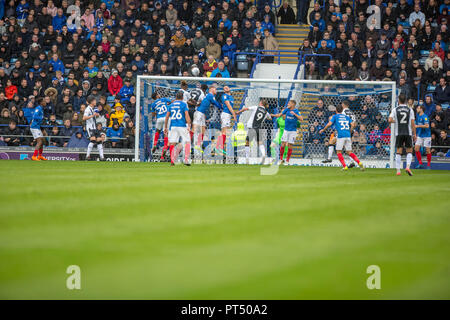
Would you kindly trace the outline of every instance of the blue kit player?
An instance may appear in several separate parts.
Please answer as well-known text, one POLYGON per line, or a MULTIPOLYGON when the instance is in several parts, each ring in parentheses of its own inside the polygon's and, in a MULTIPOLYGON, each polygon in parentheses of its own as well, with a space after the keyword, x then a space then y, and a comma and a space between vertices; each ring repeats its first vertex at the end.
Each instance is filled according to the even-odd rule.
POLYGON ((427 165, 426 169, 431 169, 431 133, 429 121, 428 117, 425 113, 425 107, 421 105, 422 106, 418 106, 417 112, 416 125, 417 139, 415 143, 415 151, 416 157, 419 163, 416 169, 423 169, 424 167, 422 160, 420 151, 420 147, 425 147, 427 156, 427 165))
POLYGON ((38 106, 34 110, 32 115, 32 119, 30 125, 30 130, 33 136, 36 141, 36 146, 32 158, 33 161, 48 160, 42 155, 43 151, 44 137, 41 128, 41 126, 44 116, 43 108, 44 109, 46 105, 45 99, 39 97, 38 101, 38 106))
POLYGON ((224 92, 221 98, 222 104, 222 110, 220 118, 221 118, 221 127, 222 133, 217 140, 216 150, 220 152, 225 153, 224 149, 226 145, 226 137, 228 133, 231 128, 231 118, 233 117, 235 123, 237 121, 235 112, 233 108, 234 100, 233 96, 231 94, 231 89, 227 86, 224 87, 224 92))
POLYGON ((195 149, 202 152, 203 135, 204 135, 206 127, 206 115, 209 110, 211 103, 217 108, 221 109, 221 104, 214 98, 217 93, 217 89, 214 87, 209 88, 209 92, 201 102, 197 109, 194 113, 193 125, 194 129, 195 149))
POLYGON ((165 118, 165 126, 164 133, 168 138, 170 146, 170 151, 171 165, 174 165, 178 152, 173 148, 178 144, 180 139, 184 147, 185 157, 184 164, 190 166, 190 152, 191 148, 190 133, 191 120, 189 115, 189 111, 187 103, 183 101, 183 91, 178 91, 176 95, 176 100, 170 105, 165 118), (168 125, 169 119, 170 117, 170 130, 168 130, 168 125))
MULTIPOLYGON (((167 98, 161 98, 159 94, 156 91, 152 96, 153 102, 150 107, 150 109, 154 117, 156 116, 155 134, 152 151, 153 154, 156 150, 157 145, 161 131, 165 132, 164 131, 165 117, 168 111, 168 107, 171 103, 171 99, 167 98)), ((161 160, 163 160, 168 147, 168 138, 166 135, 164 138, 164 144, 161 156, 161 160)))
POLYGON ((364 167, 362 163, 352 151, 351 132, 354 126, 354 121, 348 116, 343 113, 343 106, 339 104, 336 108, 336 114, 332 116, 330 120, 327 124, 323 129, 318 132, 322 134, 325 130, 334 125, 337 132, 337 136, 336 149, 337 155, 343 167, 344 172, 349 169, 345 163, 344 158, 341 151, 345 148, 346 153, 358 164, 361 170, 364 170, 364 167))
POLYGON ((285 121, 285 126, 283 134, 281 138, 280 157, 281 162, 284 163, 284 156, 286 145, 288 148, 287 155, 285 165, 288 165, 292 154, 292 147, 295 142, 297 135, 297 125, 298 121, 302 121, 303 119, 300 113, 296 107, 296 100, 290 100, 287 107, 279 114, 272 116, 278 117, 282 116, 285 121))

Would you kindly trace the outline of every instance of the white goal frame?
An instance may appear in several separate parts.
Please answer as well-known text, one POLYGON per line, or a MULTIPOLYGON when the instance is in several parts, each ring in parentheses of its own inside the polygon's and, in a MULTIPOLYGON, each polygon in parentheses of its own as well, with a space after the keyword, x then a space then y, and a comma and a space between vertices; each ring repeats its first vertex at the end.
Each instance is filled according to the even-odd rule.
MULTIPOLYGON (((136 85, 136 96, 135 145, 135 154, 134 161, 139 162, 140 126, 140 119, 141 115, 140 111, 141 107, 141 80, 156 81, 166 80, 173 81, 180 81, 184 80, 189 81, 212 81, 222 82, 226 81, 239 82, 269 83, 290 84, 318 84, 322 85, 326 84, 339 85, 372 85, 378 84, 382 81, 356 81, 334 80, 304 80, 282 79, 265 79, 243 78, 216 78, 194 77, 162 76, 156 76, 138 75, 136 85)), ((395 144, 394 129, 394 124, 391 124, 390 151, 389 159, 390 167, 394 167, 395 144)), ((382 84, 386 86, 391 86, 391 111, 397 103, 397 99, 396 82, 392 81, 383 81, 382 84)))

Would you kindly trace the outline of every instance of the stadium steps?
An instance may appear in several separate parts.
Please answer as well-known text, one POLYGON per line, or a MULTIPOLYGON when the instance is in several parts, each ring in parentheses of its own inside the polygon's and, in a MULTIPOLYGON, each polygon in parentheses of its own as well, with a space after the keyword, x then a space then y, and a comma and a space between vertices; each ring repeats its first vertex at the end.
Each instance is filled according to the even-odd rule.
MULTIPOLYGON (((279 50, 293 50, 297 51, 304 39, 307 38, 309 30, 309 26, 305 25, 300 26, 296 24, 278 24, 277 29, 276 38, 279 44, 279 50)), ((297 57, 281 57, 280 63, 297 64, 298 62, 297 57)), ((275 63, 279 63, 277 57, 275 57, 275 63)), ((292 52, 291 55, 296 53, 292 52)))

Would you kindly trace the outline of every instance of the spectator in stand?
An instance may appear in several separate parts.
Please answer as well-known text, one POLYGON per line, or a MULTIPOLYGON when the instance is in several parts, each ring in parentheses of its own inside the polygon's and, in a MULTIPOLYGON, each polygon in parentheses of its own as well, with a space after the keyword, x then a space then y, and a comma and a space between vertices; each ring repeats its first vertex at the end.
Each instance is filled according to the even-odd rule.
MULTIPOLYGON (((119 79, 131 78, 132 88, 138 74, 189 75, 194 66, 198 66, 201 75, 210 75, 215 70, 220 70, 219 59, 223 59, 224 68, 230 75, 234 75, 233 52, 246 51, 270 50, 263 34, 253 32, 257 24, 260 30, 268 30, 273 35, 276 18, 265 1, 258 1, 256 9, 250 0, 216 2, 200 1, 149 1, 45 1, 46 5, 22 0, 6 6, 5 13, 9 19, 0 20, 0 58, 6 68, 0 70, 0 109, 9 108, 11 117, 18 120, 18 115, 23 113, 23 122, 36 105, 29 96, 44 97, 48 104, 44 113, 47 118, 56 113, 57 121, 80 116, 77 112, 84 109, 86 96, 93 92, 103 106, 107 97, 117 95, 121 88, 119 79), (113 69, 117 70, 113 77, 115 81, 110 81, 113 69), (206 60, 212 53, 213 59, 206 60)), ((332 56, 309 58, 306 62, 305 78, 317 79, 319 70, 322 77, 344 79, 376 80, 391 79, 398 82, 398 89, 410 98, 430 100, 424 94, 433 91, 433 100, 445 105, 449 100, 448 85, 450 78, 450 53, 448 49, 448 0, 423 2, 408 0, 400 0, 395 8, 390 1, 357 1, 354 8, 351 1, 325 1, 322 8, 317 0, 306 20, 302 5, 303 0, 297 0, 299 11, 297 18, 286 1, 277 13, 281 23, 309 22, 312 26, 306 43, 299 49, 303 54, 320 53, 332 56), (381 7, 381 28, 376 27, 365 15, 370 3, 381 7), (432 51, 423 65, 420 50, 432 51), (326 41, 326 51, 321 48, 321 39, 326 41), (381 68, 376 67, 377 59, 381 59, 381 68), (332 74, 328 75, 327 68, 332 68, 332 74)), ((364 116, 369 125, 380 124, 376 116, 379 111, 374 104, 364 116)), ((123 103, 134 124, 133 107, 135 98, 133 93, 123 103)), ((444 113, 432 126, 444 127, 447 121, 444 113)), ((249 57, 250 65, 254 58, 249 57)))
POLYGON ((208 57, 210 56, 214 56, 212 57, 217 60, 220 59, 221 55, 221 46, 217 43, 215 41, 214 37, 210 37, 208 40, 208 43, 205 49, 205 52, 208 57))
POLYGON ((432 67, 433 63, 434 60, 438 61, 438 65, 441 70, 443 67, 443 63, 440 57, 436 56, 435 52, 434 51, 430 51, 429 53, 429 57, 425 60, 425 66, 424 64, 425 71, 432 67))
POLYGON ((382 66, 382 61, 381 59, 377 59, 375 62, 375 66, 372 67, 370 71, 370 79, 373 81, 380 81, 384 78, 386 69, 382 66))
POLYGON ((118 72, 116 69, 113 69, 111 75, 108 80, 108 90, 112 97, 118 95, 123 85, 123 81, 118 72))
MULTIPOLYGON (((274 36, 270 33, 268 29, 264 29, 264 37, 263 42, 264 50, 269 50, 264 52, 267 54, 274 54, 277 53, 272 51, 277 51, 279 48, 278 43, 274 36)), ((275 57, 271 56, 265 56, 263 59, 264 62, 269 63, 273 63, 275 57)))
POLYGON ((17 127, 17 123, 16 121, 11 119, 7 127, 2 128, 1 135, 3 139, 3 140, 7 145, 8 146, 17 146, 21 145, 21 140, 20 135, 22 134, 21 130, 17 127))
POLYGON ((66 22, 67 20, 63 13, 63 9, 59 8, 57 10, 57 15, 53 17, 52 24, 53 27, 56 32, 60 32, 62 29, 65 24, 66 26, 66 22))
POLYGON ((435 92, 435 100, 437 103, 444 104, 449 104, 450 102, 450 88, 447 83, 446 79, 442 76, 439 81, 439 85, 436 87, 435 92))
POLYGON ((130 97, 134 94, 134 88, 131 84, 131 79, 129 78, 125 78, 124 83, 124 84, 121 89, 120 88, 119 94, 121 98, 121 102, 129 101, 130 97))
POLYGON ((10 113, 9 109, 6 108, 1 111, 0 120, 0 124, 5 125, 9 124, 9 123, 11 120, 10 113))
POLYGON ((198 54, 201 50, 201 49, 205 49, 206 45, 207 47, 208 42, 204 35, 203 35, 201 30, 197 30, 195 33, 195 37, 192 42, 195 52, 196 53, 198 54))
POLYGON ((120 148, 122 145, 122 140, 119 139, 124 137, 123 136, 123 127, 121 127, 117 121, 114 121, 111 127, 108 128, 106 132, 106 136, 108 139, 107 141, 111 148, 120 148))
POLYGON ((287 1, 284 1, 282 5, 278 11, 277 17, 281 18, 280 19, 280 24, 294 24, 296 23, 295 14, 293 10, 290 6, 287 1))
POLYGON ((325 74, 325 71, 329 68, 329 64, 330 58, 326 55, 331 55, 332 53, 331 49, 328 48, 326 40, 322 40, 320 43, 320 47, 317 51, 317 53, 321 55, 317 58, 318 64, 319 73, 322 78, 325 74))
POLYGON ((225 65, 223 61, 220 61, 217 68, 213 70, 210 77, 215 77, 230 78, 230 74, 228 71, 225 67, 225 65))
POLYGON ((117 122, 118 125, 121 126, 125 115, 126 114, 122 104, 118 102, 116 102, 114 106, 114 110, 110 115, 109 119, 110 121, 108 126, 110 127, 114 124, 113 123, 117 122))
POLYGON ((226 39, 226 43, 222 46, 222 60, 224 57, 228 57, 231 61, 234 61, 234 53, 235 53, 237 49, 236 44, 234 44, 231 37, 229 37, 226 39))
POLYGON ((68 138, 61 138, 62 147, 67 147, 69 141, 71 136, 72 136, 75 131, 75 130, 72 126, 71 120, 70 119, 66 119, 64 122, 64 127, 61 129, 60 134, 60 135, 66 137, 70 137, 68 138))
POLYGON ((11 79, 7 79, 6 81, 5 92, 5 96, 7 100, 12 100, 15 94, 16 95, 18 92, 18 88, 12 83, 11 79))
POLYGON ((441 148, 437 148, 437 152, 436 155, 442 157, 450 157, 450 148, 444 148, 446 147, 450 147, 450 138, 448 135, 446 130, 440 130, 440 134, 438 139, 438 143, 441 148))
POLYGON ((425 25, 425 15, 424 13, 420 11, 420 6, 419 4, 415 4, 414 6, 414 10, 409 16, 409 25, 412 26, 414 25, 416 20, 418 20, 420 21, 420 25, 423 26, 425 25))
POLYGON ((203 64, 204 76, 209 77, 211 76, 212 71, 216 69, 218 66, 218 65, 213 55, 209 55, 207 61, 203 64))

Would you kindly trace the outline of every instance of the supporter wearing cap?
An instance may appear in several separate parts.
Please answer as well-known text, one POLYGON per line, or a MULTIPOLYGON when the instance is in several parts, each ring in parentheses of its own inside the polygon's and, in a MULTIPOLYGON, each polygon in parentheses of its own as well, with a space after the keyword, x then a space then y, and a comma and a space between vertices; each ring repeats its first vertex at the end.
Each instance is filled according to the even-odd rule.
POLYGON ((134 93, 134 88, 131 83, 131 79, 129 78, 125 78, 124 80, 124 84, 120 90, 119 93, 122 98, 121 97, 121 102, 123 103, 130 100, 130 98, 134 93))

